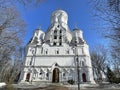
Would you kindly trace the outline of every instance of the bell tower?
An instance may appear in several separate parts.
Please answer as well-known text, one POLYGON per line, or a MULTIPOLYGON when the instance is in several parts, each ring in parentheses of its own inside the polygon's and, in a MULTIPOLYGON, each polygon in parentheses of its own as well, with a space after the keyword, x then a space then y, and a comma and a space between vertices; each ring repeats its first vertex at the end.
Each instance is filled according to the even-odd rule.
POLYGON ((51 24, 46 34, 45 38, 46 42, 50 44, 51 45, 56 46, 60 46, 65 44, 63 43, 70 43, 72 39, 72 36, 70 32, 69 28, 67 24, 68 20, 68 16, 66 12, 62 10, 58 10, 54 12, 53 12, 51 16, 51 24))

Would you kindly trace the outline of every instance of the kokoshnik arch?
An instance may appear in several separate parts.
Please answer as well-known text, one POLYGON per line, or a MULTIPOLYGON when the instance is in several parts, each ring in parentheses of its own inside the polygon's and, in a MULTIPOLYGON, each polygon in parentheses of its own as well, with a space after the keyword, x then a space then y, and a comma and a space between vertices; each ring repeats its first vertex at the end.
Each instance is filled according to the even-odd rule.
POLYGON ((56 83, 61 82, 59 83, 66 82, 69 80, 72 80, 76 82, 77 82, 77 71, 75 57, 77 52, 79 62, 80 76, 80 82, 83 83, 95 83, 93 79, 93 75, 91 61, 89 51, 89 47, 86 42, 83 38, 82 31, 78 29, 74 29, 70 31, 70 29, 67 23, 68 21, 68 16, 66 12, 62 10, 57 10, 53 12, 51 16, 51 23, 47 31, 47 32, 44 33, 41 29, 36 29, 32 38, 27 45, 26 48, 25 58, 23 71, 22 72, 21 71, 20 82, 32 82, 36 81, 56 83), (76 48, 75 46, 76 43, 76 48))

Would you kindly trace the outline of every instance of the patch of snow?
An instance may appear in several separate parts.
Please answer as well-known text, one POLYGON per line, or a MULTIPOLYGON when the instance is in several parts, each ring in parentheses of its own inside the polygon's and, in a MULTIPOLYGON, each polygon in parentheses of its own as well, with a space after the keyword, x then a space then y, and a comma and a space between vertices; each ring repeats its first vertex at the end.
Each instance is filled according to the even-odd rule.
POLYGON ((0 82, 0 88, 1 88, 7 85, 6 84, 5 82, 4 82, 0 82))

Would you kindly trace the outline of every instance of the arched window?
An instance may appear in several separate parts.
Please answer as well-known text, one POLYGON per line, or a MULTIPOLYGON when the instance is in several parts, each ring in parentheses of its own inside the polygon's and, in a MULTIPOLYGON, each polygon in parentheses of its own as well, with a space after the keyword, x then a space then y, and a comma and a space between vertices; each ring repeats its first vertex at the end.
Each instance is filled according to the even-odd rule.
POLYGON ((46 73, 46 77, 49 77, 49 73, 46 73))
POLYGON ((62 39, 62 36, 59 36, 59 39, 62 39))
POLYGON ((32 65, 32 59, 30 62, 30 65, 32 65))
POLYGON ((82 61, 82 66, 85 66, 84 61, 82 61))
POLYGON ((62 32, 62 30, 60 30, 60 35, 62 32))
POLYGON ((62 44, 60 41, 59 45, 61 46, 62 44))
POLYGON ((53 42, 53 45, 56 46, 56 42, 53 42))
POLYGON ((48 49, 45 49, 45 54, 48 54, 48 49))
POLYGON ((54 30, 54 34, 57 34, 57 30, 54 30))
POLYGON ((57 37, 58 36, 54 35, 54 39, 57 39, 57 37))
POLYGON ((57 50, 56 53, 59 54, 59 50, 57 50))
POLYGON ((65 73, 63 73, 63 76, 65 76, 65 73))

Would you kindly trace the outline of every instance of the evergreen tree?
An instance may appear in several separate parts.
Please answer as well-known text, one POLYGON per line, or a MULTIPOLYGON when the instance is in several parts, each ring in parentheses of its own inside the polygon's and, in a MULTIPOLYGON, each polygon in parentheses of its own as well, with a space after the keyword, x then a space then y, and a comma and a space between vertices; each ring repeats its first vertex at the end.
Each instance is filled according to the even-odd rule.
POLYGON ((110 67, 107 66, 107 79, 110 83, 114 83, 114 82, 116 78, 115 74, 113 72, 110 68, 110 67))

